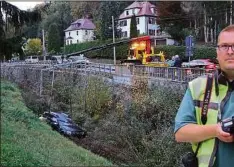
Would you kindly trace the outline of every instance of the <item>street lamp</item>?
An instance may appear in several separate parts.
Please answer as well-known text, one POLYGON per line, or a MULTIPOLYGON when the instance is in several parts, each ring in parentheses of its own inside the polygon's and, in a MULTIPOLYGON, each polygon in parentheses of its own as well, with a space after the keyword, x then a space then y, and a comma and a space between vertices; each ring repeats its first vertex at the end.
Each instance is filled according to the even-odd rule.
MULTIPOLYGON (((112 16, 112 24, 113 38, 113 43, 115 43, 115 33, 114 20, 114 16, 112 16)), ((116 55, 115 46, 114 44, 113 49, 114 61, 114 65, 116 65, 116 55)))

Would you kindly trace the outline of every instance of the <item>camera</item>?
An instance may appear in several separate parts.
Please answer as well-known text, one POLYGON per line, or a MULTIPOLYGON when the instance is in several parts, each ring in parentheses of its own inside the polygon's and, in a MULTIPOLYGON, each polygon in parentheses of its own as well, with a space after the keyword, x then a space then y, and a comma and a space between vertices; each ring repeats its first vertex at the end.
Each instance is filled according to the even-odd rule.
POLYGON ((231 134, 234 135, 234 116, 233 116, 230 118, 226 119, 221 122, 222 128, 223 131, 231 134))
POLYGON ((196 153, 190 152, 186 153, 182 158, 182 162, 184 166, 185 167, 198 167, 198 160, 195 154, 196 153))

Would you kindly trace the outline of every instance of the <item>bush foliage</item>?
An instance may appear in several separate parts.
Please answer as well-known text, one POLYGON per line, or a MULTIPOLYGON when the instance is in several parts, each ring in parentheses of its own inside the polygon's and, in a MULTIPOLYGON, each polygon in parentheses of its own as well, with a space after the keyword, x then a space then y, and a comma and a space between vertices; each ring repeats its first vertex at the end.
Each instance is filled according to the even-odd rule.
POLYGON ((1 81, 1 166, 111 166, 112 163, 101 157, 96 155, 76 145, 56 132, 51 129, 46 123, 40 121, 36 115, 29 109, 25 106, 22 98, 21 93, 17 87, 9 82, 1 81))
MULTIPOLYGON (((185 53, 186 47, 184 46, 175 46, 163 45, 159 45, 155 47, 156 54, 157 53, 161 51, 163 51, 166 57, 166 59, 171 59, 173 55, 178 55, 184 59, 186 59, 185 53)), ((104 45, 105 44, 112 43, 112 40, 103 41, 99 41, 97 40, 95 41, 77 44, 73 44, 65 47, 67 48, 65 48, 66 53, 71 53, 76 52, 90 48, 104 45)), ((215 59, 216 57, 216 49, 213 47, 200 46, 196 46, 194 49, 194 54, 191 58, 191 60, 194 59, 208 59, 206 58, 215 59)), ((105 49, 96 51, 92 51, 85 53, 85 57, 86 56, 90 58, 102 58, 113 59, 113 49, 114 48, 110 47, 105 49)), ((127 58, 128 48, 128 44, 123 44, 116 47, 116 53, 117 57, 116 57, 118 60, 127 58)))
MULTIPOLYGON (((79 124, 85 127, 88 132, 88 136, 83 141, 84 147, 110 159, 118 164, 145 166, 171 167, 180 165, 181 156, 188 148, 189 144, 176 144, 173 131, 174 127, 174 119, 184 92, 179 92, 171 88, 156 87, 149 89, 145 80, 140 79, 135 81, 133 87, 129 88, 122 85, 117 85, 112 82, 107 82, 101 77, 90 75, 85 76, 78 73, 65 73, 62 75, 55 74, 54 87, 51 95, 51 82, 44 83, 44 92, 48 92, 51 97, 51 104, 49 99, 45 97, 44 101, 50 106, 52 111, 63 111, 69 113, 74 120, 79 124)), ((32 96, 24 96, 27 98, 32 96)), ((31 101, 26 99, 26 102, 31 101)))

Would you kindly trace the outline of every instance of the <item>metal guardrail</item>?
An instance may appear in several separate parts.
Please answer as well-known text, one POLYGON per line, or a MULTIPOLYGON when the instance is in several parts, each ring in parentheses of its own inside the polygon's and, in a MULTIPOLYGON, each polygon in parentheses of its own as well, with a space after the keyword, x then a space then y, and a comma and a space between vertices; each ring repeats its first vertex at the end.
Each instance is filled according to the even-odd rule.
POLYGON ((187 82, 202 75, 204 75, 208 73, 211 73, 215 70, 209 70, 198 68, 187 68, 165 67, 150 67, 142 65, 128 65, 130 66, 122 65, 104 64, 96 63, 70 63, 58 65, 55 67, 62 68, 66 68, 78 70, 84 72, 88 73, 87 72, 95 74, 105 74, 121 76, 136 76, 150 78, 160 78, 173 81, 182 82, 187 82))
POLYGON ((14 62, 16 63, 1 63, 1 68, 4 68, 4 66, 12 66, 32 68, 38 68, 40 67, 44 69, 42 70, 51 69, 58 69, 63 70, 67 69, 72 70, 79 71, 83 73, 90 73, 96 75, 114 76, 112 75, 118 76, 131 77, 133 76, 149 78, 159 78, 168 80, 172 81, 183 82, 187 82, 202 75, 213 72, 212 70, 206 71, 208 70, 197 68, 186 68, 164 67, 150 67, 142 65, 119 65, 107 64, 84 62, 77 63, 73 62, 69 63, 57 64, 46 63, 43 61, 39 61, 41 62, 36 63, 14 62))

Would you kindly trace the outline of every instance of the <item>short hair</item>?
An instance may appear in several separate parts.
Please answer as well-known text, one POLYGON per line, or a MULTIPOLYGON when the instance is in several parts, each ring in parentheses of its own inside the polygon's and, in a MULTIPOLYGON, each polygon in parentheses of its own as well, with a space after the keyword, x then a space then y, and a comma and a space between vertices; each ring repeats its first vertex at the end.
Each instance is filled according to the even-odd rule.
POLYGON ((221 33, 226 32, 234 32, 234 24, 233 24, 231 25, 230 25, 226 27, 219 33, 218 40, 219 42, 220 35, 221 33))

